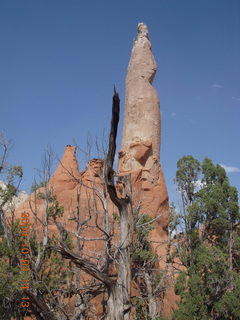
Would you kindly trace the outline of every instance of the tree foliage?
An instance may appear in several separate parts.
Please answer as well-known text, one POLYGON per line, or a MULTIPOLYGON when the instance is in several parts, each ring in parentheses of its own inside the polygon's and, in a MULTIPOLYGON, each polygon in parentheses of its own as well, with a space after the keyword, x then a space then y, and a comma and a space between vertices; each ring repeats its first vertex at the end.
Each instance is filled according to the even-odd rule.
POLYGON ((203 320, 207 319, 222 320, 235 320, 240 319, 240 305, 236 302, 239 298, 239 283, 240 279, 239 268, 240 232, 239 225, 240 217, 238 201, 238 194, 236 188, 231 186, 225 171, 220 165, 214 165, 210 159, 205 158, 201 166, 198 161, 191 156, 185 156, 177 162, 176 183, 183 200, 182 212, 179 216, 178 230, 183 232, 177 236, 178 246, 178 256, 184 267, 177 279, 175 287, 175 291, 181 298, 178 308, 174 313, 174 320, 186 320, 190 319, 203 320))

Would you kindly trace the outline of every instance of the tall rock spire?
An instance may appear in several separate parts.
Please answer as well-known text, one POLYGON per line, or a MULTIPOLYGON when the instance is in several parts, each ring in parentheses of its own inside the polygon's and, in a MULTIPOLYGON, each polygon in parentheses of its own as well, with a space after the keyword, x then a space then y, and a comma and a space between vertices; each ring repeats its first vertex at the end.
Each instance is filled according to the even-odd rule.
POLYGON ((124 172, 129 171, 134 171, 141 168, 149 169, 151 176, 154 180, 158 178, 157 173, 159 165, 160 151, 160 105, 157 93, 152 84, 157 68, 155 60, 152 53, 151 46, 148 35, 148 28, 144 23, 138 23, 138 35, 133 47, 127 73, 126 82, 126 91, 125 104, 124 123, 122 139, 122 145, 119 157, 119 169, 124 172))
POLYGON ((156 64, 151 49, 151 44, 149 40, 147 26, 142 23, 138 23, 138 35, 133 47, 127 73, 126 82, 126 95, 125 100, 124 123, 121 149, 119 153, 119 157, 118 170, 120 175, 131 173, 133 189, 133 201, 138 204, 141 203, 141 212, 147 212, 154 217, 159 216, 157 233, 163 238, 167 238, 167 230, 169 213, 168 200, 168 196, 163 173, 160 166, 160 105, 158 96, 156 91, 152 85, 153 79, 156 72, 156 64))
MULTIPOLYGON (((152 84, 157 68, 151 49, 151 45, 148 35, 148 27, 141 22, 138 26, 138 35, 132 50, 126 80, 126 90, 123 133, 122 138, 122 145, 119 154, 118 171, 120 176, 131 172, 133 208, 140 210, 140 213, 146 213, 154 219, 153 229, 150 234, 150 239, 153 248, 160 258, 159 267, 166 270, 167 253, 169 213, 168 194, 164 178, 163 172, 160 166, 160 105, 157 93, 152 84)), ((170 316, 175 305, 176 298, 173 288, 173 284, 168 283, 169 287, 165 293, 163 304, 163 315, 170 316)), ((121 193, 121 184, 118 191, 121 193)), ((161 301, 159 301, 159 307, 161 307, 161 301)))

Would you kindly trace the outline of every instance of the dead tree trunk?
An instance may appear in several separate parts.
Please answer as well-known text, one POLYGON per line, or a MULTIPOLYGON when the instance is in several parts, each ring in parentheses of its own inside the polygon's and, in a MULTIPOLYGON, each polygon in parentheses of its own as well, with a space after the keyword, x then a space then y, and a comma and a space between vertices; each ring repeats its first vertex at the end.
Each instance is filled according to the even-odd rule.
MULTIPOLYGON (((114 178, 113 164, 116 150, 116 141, 119 116, 119 106, 120 102, 118 94, 114 88, 112 111, 111 131, 110 131, 108 151, 104 166, 104 181, 108 193, 112 201, 118 209, 120 217, 120 242, 117 247, 118 251, 118 259, 117 257, 118 270, 117 275, 114 281, 109 273, 109 264, 102 269, 96 264, 91 261, 80 256, 80 253, 75 254, 64 244, 64 234, 66 231, 60 222, 56 222, 60 237, 60 246, 48 246, 49 249, 59 252, 64 258, 69 259, 80 269, 97 280, 99 280, 104 286, 104 290, 100 290, 99 294, 108 291, 108 311, 107 320, 130 320, 131 304, 130 294, 131 284, 131 252, 133 232, 131 193, 130 175, 124 176, 118 178, 123 187, 123 197, 118 197, 115 185, 114 178)), ((105 215, 109 214, 104 205, 105 215)), ((107 247, 106 252, 110 251, 111 248, 107 247)), ((106 225, 108 222, 104 221, 106 229, 108 230, 106 225)), ((109 241, 108 236, 105 241, 109 241)), ((108 262, 106 258, 105 265, 108 262)), ((109 246, 110 242, 106 245, 109 246)), ((105 231, 107 235, 109 234, 105 231)))
POLYGON ((118 248, 119 252, 119 266, 117 282, 114 286, 110 288, 108 305, 109 303, 109 319, 114 320, 127 320, 130 318, 131 304, 130 298, 131 272, 131 258, 130 253, 132 242, 132 231, 133 227, 132 218, 131 193, 131 189, 130 176, 124 176, 119 179, 123 185, 124 189, 124 198, 118 198, 114 181, 114 175, 113 166, 116 149, 116 141, 119 118, 120 104, 120 99, 114 87, 114 92, 112 110, 111 131, 110 131, 108 151, 107 157, 105 161, 104 172, 105 183, 106 183, 108 192, 112 201, 118 209, 120 217, 120 244, 118 248))

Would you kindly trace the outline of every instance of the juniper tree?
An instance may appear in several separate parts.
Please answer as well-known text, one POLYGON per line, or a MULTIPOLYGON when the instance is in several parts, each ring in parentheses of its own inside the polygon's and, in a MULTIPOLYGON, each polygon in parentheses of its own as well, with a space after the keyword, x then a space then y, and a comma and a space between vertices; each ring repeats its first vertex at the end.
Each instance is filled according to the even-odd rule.
POLYGON ((239 258, 240 240, 239 219, 240 219, 237 189, 231 186, 225 171, 220 165, 214 165, 210 159, 206 158, 201 165, 197 160, 190 156, 187 156, 180 159, 177 164, 178 169, 176 173, 176 183, 183 197, 185 214, 180 214, 180 222, 185 226, 183 234, 178 244, 178 255, 184 267, 177 280, 175 287, 176 294, 180 295, 180 300, 178 308, 174 313, 174 320, 205 320, 209 319, 220 320, 235 320, 240 319, 240 306, 235 302, 240 300, 240 289, 239 258), (201 185, 200 189, 196 187, 197 183, 201 185))

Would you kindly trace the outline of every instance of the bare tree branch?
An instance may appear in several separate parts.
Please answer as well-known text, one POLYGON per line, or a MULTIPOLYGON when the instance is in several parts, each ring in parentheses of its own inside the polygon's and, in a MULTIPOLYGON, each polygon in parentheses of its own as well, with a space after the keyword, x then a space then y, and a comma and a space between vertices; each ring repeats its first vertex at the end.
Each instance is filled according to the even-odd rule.
POLYGON ((110 288, 114 283, 114 281, 110 279, 108 275, 100 271, 95 264, 75 254, 70 250, 62 243, 61 242, 61 247, 59 246, 48 246, 48 248, 56 251, 60 253, 67 259, 69 259, 78 266, 84 271, 88 274, 92 276, 105 284, 107 288, 110 288))

